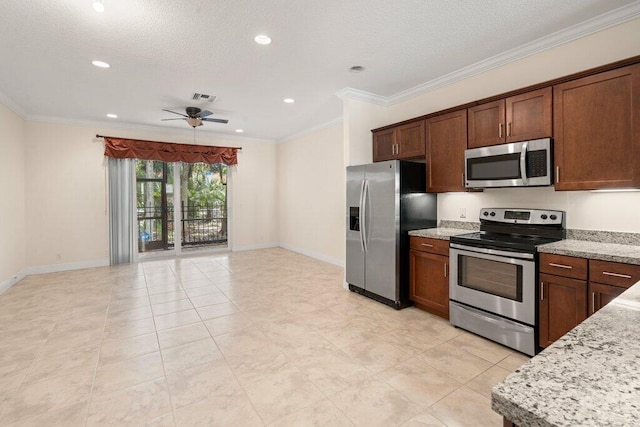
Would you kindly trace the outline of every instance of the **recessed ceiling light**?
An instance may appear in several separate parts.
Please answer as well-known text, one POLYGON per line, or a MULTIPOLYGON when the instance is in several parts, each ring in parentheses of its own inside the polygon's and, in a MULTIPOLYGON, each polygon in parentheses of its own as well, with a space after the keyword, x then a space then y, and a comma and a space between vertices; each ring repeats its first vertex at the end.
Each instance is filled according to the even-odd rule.
POLYGON ((286 98, 282 101, 285 103, 291 104, 295 102, 295 100, 291 98, 286 98))
POLYGON ((102 61, 95 60, 91 62, 93 63, 92 64, 97 67, 104 68, 108 68, 111 66, 107 63, 102 61))
POLYGON ((242 129, 236 129, 235 132, 238 133, 242 133, 245 131, 242 129))
POLYGON ((114 118, 112 119, 118 118, 118 115, 111 113, 110 113, 106 115, 109 118, 114 118))
POLYGON ((364 71, 365 69, 365 67, 356 65, 358 66, 353 66, 349 68, 349 71, 355 73, 359 73, 364 71))
POLYGON ((257 35, 254 39, 256 43, 263 45, 267 45, 271 43, 271 41, 272 41, 270 37, 266 35, 257 35))
POLYGON ((101 13, 105 10, 103 2, 100 0, 95 0, 92 2, 93 8, 96 12, 101 13))

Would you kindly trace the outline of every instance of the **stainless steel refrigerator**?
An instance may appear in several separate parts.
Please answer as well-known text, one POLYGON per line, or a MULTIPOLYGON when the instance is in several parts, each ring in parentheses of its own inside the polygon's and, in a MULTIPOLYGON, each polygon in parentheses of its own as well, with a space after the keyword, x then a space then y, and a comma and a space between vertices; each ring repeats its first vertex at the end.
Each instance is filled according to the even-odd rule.
POLYGON ((437 195, 426 193, 426 172, 424 163, 394 160, 363 165, 347 167, 346 280, 350 290, 362 294, 398 309, 403 308, 410 304, 409 297, 409 242, 408 231, 416 229, 437 227, 437 195))

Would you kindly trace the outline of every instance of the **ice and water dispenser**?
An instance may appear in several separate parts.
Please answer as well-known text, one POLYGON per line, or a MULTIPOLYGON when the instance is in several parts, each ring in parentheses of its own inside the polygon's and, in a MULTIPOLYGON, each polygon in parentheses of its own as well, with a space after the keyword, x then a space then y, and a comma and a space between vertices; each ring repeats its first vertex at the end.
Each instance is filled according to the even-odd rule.
POLYGON ((355 231, 360 231, 359 211, 359 207, 350 207, 350 214, 349 229, 355 231))

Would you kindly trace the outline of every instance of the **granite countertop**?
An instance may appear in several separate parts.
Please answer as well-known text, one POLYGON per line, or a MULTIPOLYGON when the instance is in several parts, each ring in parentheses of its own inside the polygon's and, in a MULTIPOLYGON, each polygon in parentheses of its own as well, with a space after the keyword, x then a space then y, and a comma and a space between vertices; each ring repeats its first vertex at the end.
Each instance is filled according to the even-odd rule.
POLYGON ((492 409, 519 426, 621 426, 640 425, 640 332, 640 281, 528 362, 492 389, 492 409))
POLYGON ((470 233, 474 230, 466 229, 453 228, 441 227, 437 227, 439 228, 424 229, 409 231, 408 234, 412 236, 431 238, 443 240, 448 240, 452 236, 470 233))
POLYGON ((608 261, 640 265, 640 246, 636 245, 596 242, 592 241, 569 239, 539 246, 538 251, 542 253, 546 253, 571 256, 608 261))

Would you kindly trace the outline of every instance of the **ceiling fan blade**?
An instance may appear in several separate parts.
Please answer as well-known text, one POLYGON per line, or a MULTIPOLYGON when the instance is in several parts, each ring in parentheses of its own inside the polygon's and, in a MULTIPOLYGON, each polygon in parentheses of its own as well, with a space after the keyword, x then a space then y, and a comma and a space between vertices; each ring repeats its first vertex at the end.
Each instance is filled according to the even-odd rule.
POLYGON ((162 109, 162 111, 168 112, 179 115, 184 117, 188 117, 187 115, 177 112, 166 109, 162 109))
POLYGON ((179 120, 187 120, 184 118, 172 118, 168 119, 161 119, 161 121, 179 120))
POLYGON ((228 123, 228 120, 224 119, 208 118, 201 118, 202 121, 214 122, 219 123, 224 123, 224 124, 228 123))
POLYGON ((209 116, 213 114, 213 112, 206 110, 202 111, 201 111, 198 116, 201 118, 203 118, 209 116))

